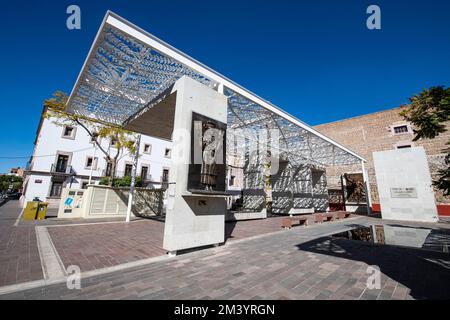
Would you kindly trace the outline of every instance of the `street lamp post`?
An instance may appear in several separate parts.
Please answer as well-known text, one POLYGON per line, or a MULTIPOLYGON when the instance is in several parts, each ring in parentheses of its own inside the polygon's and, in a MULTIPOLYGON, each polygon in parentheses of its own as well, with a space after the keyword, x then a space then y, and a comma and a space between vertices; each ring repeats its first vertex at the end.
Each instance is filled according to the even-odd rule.
POLYGON ((134 190, 137 170, 140 146, 141 135, 139 134, 136 141, 136 148, 133 165, 131 179, 129 194, 126 218, 126 222, 129 222, 131 217, 131 213, 133 197, 134 190))
POLYGON ((93 160, 91 165, 89 178, 88 183, 89 186, 91 183, 93 171, 94 164, 97 165, 95 162, 96 160, 96 153, 97 149, 95 143, 94 146, 94 151, 93 160))

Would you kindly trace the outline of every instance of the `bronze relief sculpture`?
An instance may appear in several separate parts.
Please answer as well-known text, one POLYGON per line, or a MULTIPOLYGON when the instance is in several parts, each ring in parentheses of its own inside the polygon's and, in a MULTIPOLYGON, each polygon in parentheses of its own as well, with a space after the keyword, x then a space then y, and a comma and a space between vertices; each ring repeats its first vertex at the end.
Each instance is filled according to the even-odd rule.
POLYGON ((188 191, 200 193, 218 193, 225 192, 225 154, 226 124, 193 112, 191 156, 191 163, 189 168, 188 191))

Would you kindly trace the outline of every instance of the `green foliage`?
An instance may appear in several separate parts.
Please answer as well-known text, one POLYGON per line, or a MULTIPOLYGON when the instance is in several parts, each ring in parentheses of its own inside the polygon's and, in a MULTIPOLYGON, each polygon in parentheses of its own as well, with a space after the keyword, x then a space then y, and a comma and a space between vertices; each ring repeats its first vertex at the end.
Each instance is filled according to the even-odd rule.
POLYGON ((136 138, 134 133, 121 127, 75 114, 66 112, 66 108, 68 97, 64 92, 56 91, 53 95, 53 97, 44 101, 45 112, 44 117, 51 120, 55 125, 62 126, 81 126, 93 139, 98 148, 104 155, 107 162, 112 164, 111 176, 115 176, 116 165, 119 157, 125 149, 128 153, 133 154, 136 152, 136 138), (115 142, 114 148, 104 148, 99 142, 99 138, 104 138, 115 142))
POLYGON ((415 135, 414 141, 425 138, 431 139, 446 131, 445 122, 450 120, 450 88, 444 88, 443 85, 424 90, 419 94, 409 98, 410 104, 407 106, 403 106, 402 111, 400 115, 413 124, 415 135))
POLYGON ((443 191, 446 196, 450 195, 450 149, 446 149, 447 153, 445 160, 445 163, 447 167, 439 170, 438 172, 439 176, 439 179, 433 183, 437 188, 443 191))
POLYGON ((99 185, 110 185, 110 182, 111 178, 109 177, 104 177, 99 181, 99 185))
POLYGON ((80 125, 87 131, 90 136, 94 137, 107 138, 116 142, 115 149, 126 149, 131 153, 135 153, 136 149, 135 140, 135 134, 132 132, 121 127, 82 116, 66 112, 66 106, 68 99, 68 97, 66 93, 57 90, 53 95, 53 97, 45 100, 43 105, 46 109, 44 116, 49 119, 54 119, 53 123, 60 126, 67 125, 80 125))
MULTIPOLYGON (((402 106, 402 110, 400 114, 403 118, 413 124, 415 136, 413 140, 416 141, 420 139, 432 139, 446 131, 446 122, 450 120, 450 89, 443 86, 437 86, 424 90, 419 94, 409 98, 410 104, 406 106, 402 106)), ((450 148, 442 150, 447 153, 445 160, 446 167, 438 171, 439 179, 433 182, 436 187, 443 191, 446 196, 450 195, 450 148)))
POLYGON ((68 98, 67 94, 61 91, 57 91, 53 93, 53 97, 45 100, 44 102, 44 106, 49 110, 58 111, 64 112, 68 99, 68 98))
MULTIPOLYGON (((119 178, 115 178, 112 183, 113 184, 110 183, 111 179, 110 177, 105 177, 100 180, 99 184, 102 185, 111 185, 114 187, 129 187, 131 184, 131 177, 129 176, 124 176, 126 177, 119 178)), ((135 186, 138 187, 142 187, 143 185, 143 181, 140 176, 136 176, 135 182, 135 186)))
POLYGON ((6 191, 12 186, 13 191, 14 190, 22 188, 23 181, 22 177, 7 175, 4 175, 0 176, 0 190, 1 192, 6 191))

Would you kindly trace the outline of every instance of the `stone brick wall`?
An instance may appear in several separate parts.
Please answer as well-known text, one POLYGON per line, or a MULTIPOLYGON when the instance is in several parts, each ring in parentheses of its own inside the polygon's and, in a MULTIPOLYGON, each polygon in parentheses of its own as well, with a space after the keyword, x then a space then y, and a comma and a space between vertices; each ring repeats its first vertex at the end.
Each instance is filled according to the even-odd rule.
MULTIPOLYGON (((447 124, 448 131, 431 140, 426 140, 412 141, 414 136, 411 127, 399 114, 400 108, 392 109, 320 125, 314 128, 352 150, 368 160, 366 168, 368 170, 372 199, 374 203, 379 203, 378 195, 373 164, 372 153, 376 151, 392 150, 401 145, 423 146, 427 155, 432 179, 436 178, 437 171, 443 164, 445 154, 442 150, 446 148, 446 144, 450 139, 450 123, 447 124), (394 134, 392 126, 407 125, 408 129, 407 133, 394 134)), ((348 166, 346 167, 327 168, 328 183, 331 186, 339 184, 339 175, 345 172, 361 172, 361 166, 348 166)), ((440 191, 435 190, 435 195, 437 204, 441 204, 450 203, 450 197, 444 197, 440 191)))

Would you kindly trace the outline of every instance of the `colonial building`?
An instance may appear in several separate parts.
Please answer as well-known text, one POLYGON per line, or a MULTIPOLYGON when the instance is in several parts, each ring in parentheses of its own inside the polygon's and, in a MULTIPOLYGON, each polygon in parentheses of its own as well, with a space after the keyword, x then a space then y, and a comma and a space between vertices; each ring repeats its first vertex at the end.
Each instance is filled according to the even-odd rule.
MULTIPOLYGON (((427 155, 431 178, 436 179, 439 168, 442 168, 444 161, 446 144, 450 138, 450 124, 447 125, 448 131, 438 136, 434 139, 428 139, 413 141, 414 136, 413 129, 410 123, 406 122, 399 114, 401 110, 400 108, 392 109, 355 117, 343 120, 315 126, 318 131, 346 146, 353 151, 363 156, 367 161, 366 168, 368 171, 372 201, 372 207, 375 212, 380 211, 379 199, 373 161, 373 152, 421 146, 424 148, 427 155)), ((338 168, 331 168, 327 170, 329 187, 338 186, 341 181, 340 176, 343 172, 356 174, 360 172, 360 168, 356 167, 347 166, 338 168)), ((450 198, 443 196, 442 192, 435 189, 435 198, 439 215, 450 215, 450 198)))
MULTIPOLYGON (((52 120, 41 117, 36 136, 34 151, 27 167, 24 185, 24 195, 26 201, 30 201, 37 197, 41 200, 46 201, 55 206, 59 205, 62 189, 66 187, 85 189, 89 183, 98 184, 103 177, 107 176, 110 169, 103 153, 96 147, 88 133, 82 127, 74 126, 57 126, 52 120)), ((171 159, 171 151, 172 145, 170 141, 142 135, 141 139, 137 172, 137 176, 141 177, 146 186, 159 188, 163 182, 168 182, 171 159)), ((124 150, 119 157, 116 172, 116 177, 131 176, 132 171, 133 156, 124 150)), ((105 150, 109 150, 111 155, 117 154, 113 143, 107 139, 103 139, 99 142, 105 150)))

